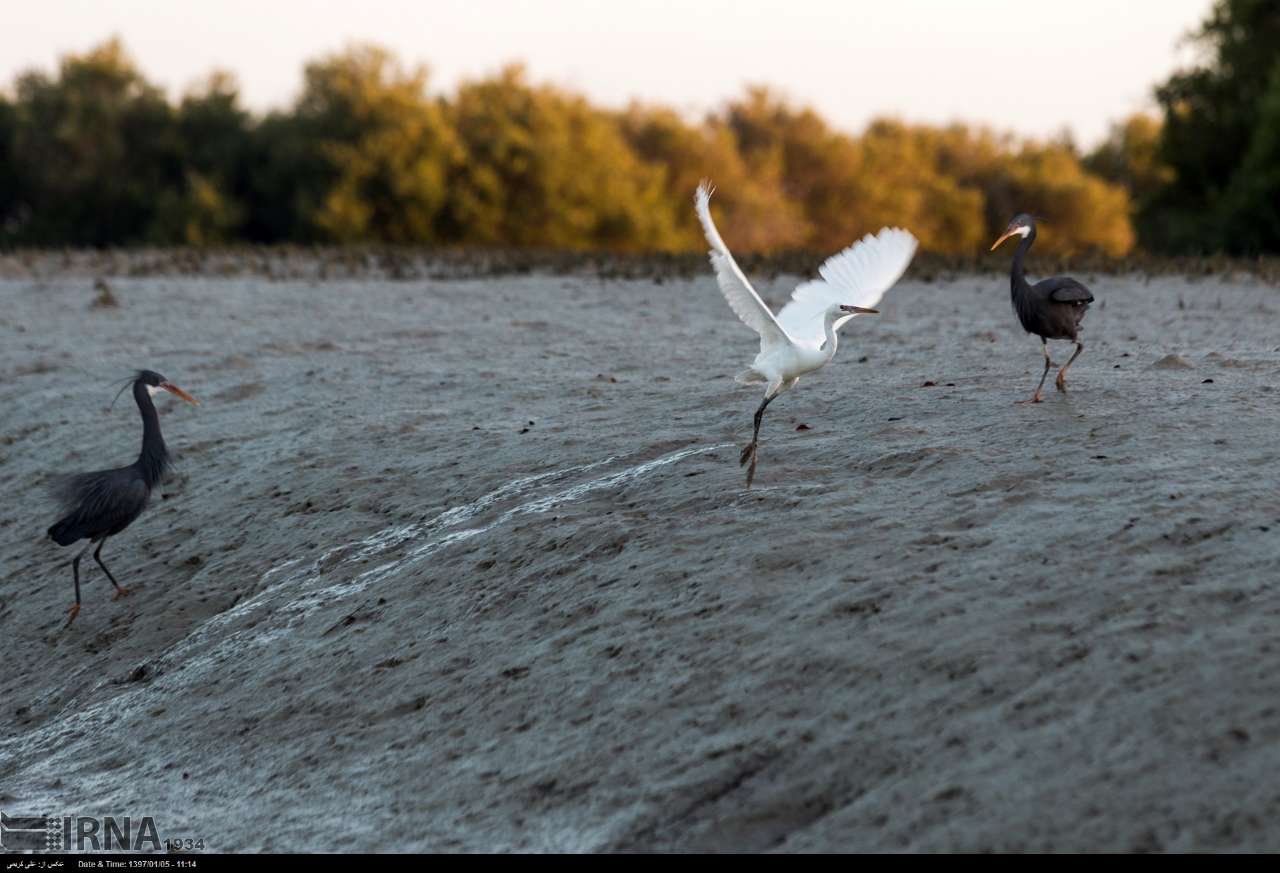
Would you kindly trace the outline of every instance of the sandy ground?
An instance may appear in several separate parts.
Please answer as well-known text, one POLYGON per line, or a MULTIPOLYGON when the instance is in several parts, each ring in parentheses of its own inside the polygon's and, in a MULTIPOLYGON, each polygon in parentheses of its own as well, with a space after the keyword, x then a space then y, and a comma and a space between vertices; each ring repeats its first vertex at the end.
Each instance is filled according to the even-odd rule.
MULTIPOLYGON (((622 281, 544 276, 438 281, 112 280, 119 308, 91 308, 92 281, 76 278, 0 281, 0 634, 7 663, 0 682, 0 808, 14 812, 154 816, 163 836, 202 838, 210 850, 1280 850, 1280 437, 1280 292, 1255 281, 1083 277, 1098 297, 1067 395, 1022 407, 1040 371, 1039 342, 1017 330, 1003 278, 903 283, 885 298, 882 317, 848 325, 836 362, 775 403, 765 420, 757 485, 747 492, 737 460, 759 393, 730 379, 755 353, 755 337, 732 317, 709 274, 696 280, 622 281), (97 568, 86 571, 84 612, 67 631, 71 556, 43 536, 55 510, 45 495, 49 474, 130 462, 141 431, 128 395, 108 414, 112 380, 141 365, 157 369, 205 402, 159 404, 178 470, 148 513, 104 552, 133 595, 116 603, 97 568)), ((776 304, 793 282, 761 283, 776 304)))

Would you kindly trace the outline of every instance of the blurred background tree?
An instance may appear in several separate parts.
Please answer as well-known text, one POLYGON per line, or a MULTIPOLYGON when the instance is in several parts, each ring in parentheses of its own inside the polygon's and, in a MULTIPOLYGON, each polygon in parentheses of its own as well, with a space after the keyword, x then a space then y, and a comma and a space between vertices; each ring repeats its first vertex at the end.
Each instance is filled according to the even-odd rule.
POLYGON ((691 207, 692 190, 704 176, 717 183, 716 211, 727 239, 742 253, 805 249, 831 253, 886 224, 909 227, 930 252, 967 256, 981 253, 1014 213, 1026 211, 1048 219, 1039 250, 1066 256, 1097 251, 1118 258, 1138 247, 1165 252, 1280 252, 1280 9, 1274 0, 1219 0, 1193 39, 1202 52, 1198 64, 1174 75, 1155 92, 1163 116, 1137 114, 1114 124, 1104 142, 1083 156, 1066 133, 1050 141, 1025 140, 967 125, 930 126, 879 118, 858 135, 833 129, 817 112, 759 85, 700 119, 639 102, 619 112, 594 106, 579 94, 531 82, 519 64, 459 86, 453 94, 432 94, 427 68, 406 66, 384 48, 356 45, 306 64, 302 92, 292 106, 261 116, 246 111, 234 76, 217 71, 173 102, 142 75, 117 39, 62 60, 55 74, 27 71, 0 95, 0 245, 209 245, 229 243, 372 243, 686 251, 706 248, 691 207))
POLYGON ((1219 204, 1217 217, 1219 246, 1225 250, 1252 254, 1280 249, 1280 63, 1274 67, 1269 85, 1259 104, 1257 120, 1241 164, 1234 172, 1219 204))
POLYGON ((1174 170, 1160 156, 1162 125, 1158 118, 1144 113, 1138 113, 1121 122, 1113 124, 1106 139, 1084 159, 1084 167, 1095 175, 1123 188, 1129 193, 1136 220, 1136 233, 1141 240, 1148 241, 1156 229, 1146 225, 1145 221, 1156 198, 1175 178, 1174 170))
POLYGON ((806 237, 807 225, 801 207, 786 196, 778 168, 749 168, 741 153, 734 132, 722 120, 712 116, 700 124, 689 123, 673 110, 636 104, 618 118, 624 138, 641 161, 657 170, 661 179, 663 208, 671 213, 673 249, 699 251, 706 245, 692 207, 693 191, 701 179, 711 176, 718 189, 716 203, 721 231, 744 251, 769 252, 801 247, 806 237))
POLYGON ((342 243, 377 241, 395 243, 428 243, 437 241, 436 226, 447 197, 446 181, 452 166, 463 158, 459 144, 446 118, 445 108, 427 93, 428 72, 424 66, 406 70, 385 50, 371 46, 358 46, 307 65, 303 93, 294 109, 293 123, 303 135, 302 144, 313 151, 308 162, 317 168, 310 190, 302 203, 316 236, 342 243))
POLYGON ((22 222, 20 210, 23 206, 19 200, 18 181, 14 159, 14 150, 17 127, 16 109, 13 103, 0 92, 0 245, 13 238, 22 222))
POLYGON ((461 142, 464 158, 455 164, 449 181, 450 195, 443 222, 446 239, 453 242, 580 249, 587 248, 670 250, 679 247, 672 204, 664 197, 662 170, 641 160, 629 146, 616 116, 591 106, 584 98, 549 87, 528 85, 523 68, 513 64, 493 78, 464 83, 449 106, 449 118, 461 142))
POLYGON ((1193 39, 1203 58, 1198 65, 1175 74, 1155 91, 1164 115, 1159 158, 1171 168, 1171 177, 1145 202, 1139 225, 1145 229, 1144 244, 1156 250, 1187 252, 1225 251, 1240 253, 1280 250, 1280 234, 1275 231, 1280 200, 1260 194, 1254 185, 1266 185, 1275 165, 1274 145, 1273 97, 1280 61, 1280 5, 1273 0, 1219 0, 1193 39))
POLYGON ((159 90, 145 80, 119 42, 114 39, 84 54, 64 57, 57 78, 33 71, 20 76, 15 86, 15 124, 11 147, 11 171, 16 178, 15 209, 21 215, 10 237, 18 243, 87 245, 96 246, 145 239, 150 231, 157 197, 173 196, 185 187, 184 157, 171 107, 159 90))
POLYGON ((242 236, 247 213, 248 181, 252 171, 249 150, 252 119, 239 105, 238 87, 233 75, 217 71, 187 92, 177 108, 174 119, 184 171, 183 187, 158 192, 155 214, 147 234, 147 241, 163 244, 205 245, 230 242, 242 236))

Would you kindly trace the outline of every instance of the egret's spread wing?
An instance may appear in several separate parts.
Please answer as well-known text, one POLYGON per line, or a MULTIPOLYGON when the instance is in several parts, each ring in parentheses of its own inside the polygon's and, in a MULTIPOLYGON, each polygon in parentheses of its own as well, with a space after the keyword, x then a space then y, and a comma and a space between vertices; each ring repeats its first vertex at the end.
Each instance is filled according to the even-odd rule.
POLYGON ((709 255, 721 290, 733 311, 745 323, 761 336, 762 350, 776 344, 789 344, 791 339, 768 307, 761 299, 742 272, 718 232, 709 210, 711 190, 705 181, 699 184, 695 197, 696 211, 711 249, 709 255))
MULTIPOLYGON (((826 309, 836 303, 874 309, 886 291, 902 276, 917 249, 917 241, 910 232, 897 228, 884 228, 876 235, 867 235, 853 245, 828 259, 818 270, 822 278, 801 284, 793 291, 792 299, 779 313, 778 320, 787 333, 798 342, 820 345, 825 338, 823 320, 826 309)), ((849 315, 835 322, 837 328, 854 315, 849 315)))

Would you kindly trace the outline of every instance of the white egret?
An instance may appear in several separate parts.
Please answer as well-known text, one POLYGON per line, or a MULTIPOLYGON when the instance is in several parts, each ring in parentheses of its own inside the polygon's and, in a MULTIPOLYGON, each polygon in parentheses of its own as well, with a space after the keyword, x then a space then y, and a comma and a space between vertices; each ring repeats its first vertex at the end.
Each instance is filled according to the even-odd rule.
POLYGON ((760 336, 760 351, 751 365, 735 377, 738 383, 766 383, 765 396, 754 417, 753 438, 740 455, 740 464, 750 463, 747 475, 747 488, 754 478, 760 425, 766 408, 773 399, 796 384, 800 376, 818 370, 832 359, 837 349, 837 330, 847 321, 860 314, 879 314, 874 307, 906 270, 918 245, 912 233, 898 228, 884 228, 876 235, 869 235, 829 259, 818 268, 821 278, 801 284, 792 293, 792 299, 775 316, 750 284, 717 231, 708 207, 713 189, 705 181, 699 185, 695 197, 696 210, 711 249, 710 257, 721 291, 737 316, 760 336))

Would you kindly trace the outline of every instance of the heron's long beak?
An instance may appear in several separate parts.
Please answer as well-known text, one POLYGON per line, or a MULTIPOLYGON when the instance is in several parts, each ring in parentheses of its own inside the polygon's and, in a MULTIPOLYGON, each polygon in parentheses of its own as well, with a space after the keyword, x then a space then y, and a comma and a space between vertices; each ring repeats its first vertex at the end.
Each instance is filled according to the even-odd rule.
POLYGON ((165 390, 196 406, 200 405, 199 401, 187 392, 174 384, 168 382, 164 382, 159 386, 165 390))
POLYGON ((878 309, 868 308, 850 305, 841 305, 841 310, 852 314, 867 314, 876 315, 880 314, 878 309))
POLYGON ((989 251, 993 251, 1001 245, 1005 241, 1016 234, 1016 230, 1008 230, 993 243, 989 251))

